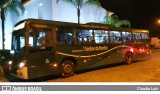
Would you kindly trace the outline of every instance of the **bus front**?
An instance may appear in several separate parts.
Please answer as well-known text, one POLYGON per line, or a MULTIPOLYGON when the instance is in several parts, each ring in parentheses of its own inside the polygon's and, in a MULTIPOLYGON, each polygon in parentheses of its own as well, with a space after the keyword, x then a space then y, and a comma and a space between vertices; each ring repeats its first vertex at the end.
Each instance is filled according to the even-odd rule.
MULTIPOLYGON (((11 74, 18 75, 18 73, 17 71, 20 69, 24 71, 25 68, 22 68, 25 62, 25 58, 26 46, 25 42, 26 36, 25 38, 26 31, 25 24, 26 26, 26 21, 22 21, 18 23, 14 26, 12 34, 12 38, 11 49, 12 50, 14 54, 13 54, 11 59, 10 62, 12 62, 11 70, 11 74)), ((19 76, 21 76, 21 78, 27 78, 27 75, 22 74, 20 75, 19 73, 19 76)))
POLYGON ((58 68, 56 64, 54 64, 55 57, 54 44, 55 37, 53 36, 55 35, 53 31, 55 30, 54 26, 52 27, 50 27, 44 24, 40 24, 36 21, 30 20, 25 20, 27 21, 22 21, 17 24, 14 28, 14 30, 12 34, 12 50, 16 51, 12 59, 13 65, 12 63, 11 73, 16 76, 20 77, 18 78, 28 79, 40 77, 53 74, 58 74, 58 68))

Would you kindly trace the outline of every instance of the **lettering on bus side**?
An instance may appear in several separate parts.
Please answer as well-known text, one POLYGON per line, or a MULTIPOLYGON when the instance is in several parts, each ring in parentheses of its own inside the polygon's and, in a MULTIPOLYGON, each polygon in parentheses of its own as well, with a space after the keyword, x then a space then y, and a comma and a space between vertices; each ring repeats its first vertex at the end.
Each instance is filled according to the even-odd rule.
POLYGON ((108 27, 106 26, 94 25, 81 25, 81 27, 92 28, 99 28, 104 29, 108 29, 108 27))
POLYGON ((83 50, 86 51, 97 51, 104 50, 108 50, 108 47, 106 46, 98 46, 94 47, 90 46, 91 47, 83 46, 83 50))
POLYGON ((82 50, 72 50, 72 52, 78 52, 91 51, 95 51, 108 50, 108 46, 98 46, 94 47, 90 46, 89 47, 85 46, 84 45, 82 50))

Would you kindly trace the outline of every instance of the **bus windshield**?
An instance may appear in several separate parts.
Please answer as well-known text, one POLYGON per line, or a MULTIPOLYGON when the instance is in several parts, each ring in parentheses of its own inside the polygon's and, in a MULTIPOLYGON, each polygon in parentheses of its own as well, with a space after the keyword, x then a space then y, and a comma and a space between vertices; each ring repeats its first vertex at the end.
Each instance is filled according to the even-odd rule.
POLYGON ((26 31, 27 30, 23 28, 14 30, 14 31, 12 35, 12 50, 19 51, 24 47, 29 47, 37 49, 42 49, 51 48, 53 45, 52 37, 51 36, 53 35, 51 31, 52 31, 51 29, 47 28, 43 28, 43 26, 41 25, 32 25, 32 27, 28 27, 30 28, 26 31))
POLYGON ((12 35, 12 50, 18 51, 24 47, 25 45, 25 32, 21 31, 23 32, 20 32, 14 31, 12 35))

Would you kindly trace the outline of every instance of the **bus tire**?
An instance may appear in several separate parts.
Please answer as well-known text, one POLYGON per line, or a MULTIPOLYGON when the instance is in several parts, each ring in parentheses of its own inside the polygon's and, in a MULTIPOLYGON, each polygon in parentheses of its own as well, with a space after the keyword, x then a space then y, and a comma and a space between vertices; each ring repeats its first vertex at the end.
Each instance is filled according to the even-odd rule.
POLYGON ((4 75, 3 67, 0 65, 0 75, 4 75))
POLYGON ((130 65, 132 62, 132 53, 127 53, 125 56, 125 64, 130 65))
POLYGON ((74 74, 75 69, 75 65, 74 65, 73 61, 69 60, 64 60, 66 61, 63 61, 60 67, 61 71, 61 76, 65 78, 68 77, 75 75, 74 74))

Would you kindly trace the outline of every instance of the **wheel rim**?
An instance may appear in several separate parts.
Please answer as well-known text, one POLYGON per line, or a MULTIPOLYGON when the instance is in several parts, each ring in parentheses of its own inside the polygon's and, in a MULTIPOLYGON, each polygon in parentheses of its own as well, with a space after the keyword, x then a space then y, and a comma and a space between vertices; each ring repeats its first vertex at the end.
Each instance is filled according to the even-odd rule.
POLYGON ((126 60, 128 64, 131 64, 132 60, 131 55, 129 53, 126 57, 126 60))
POLYGON ((128 56, 127 60, 130 65, 131 63, 132 59, 131 61, 131 56, 128 56))
POLYGON ((65 64, 63 68, 64 72, 67 73, 72 73, 73 72, 73 68, 71 64, 65 64))
POLYGON ((0 64, 0 74, 3 75, 4 74, 2 66, 0 64))

